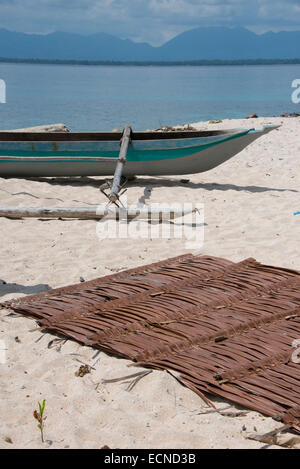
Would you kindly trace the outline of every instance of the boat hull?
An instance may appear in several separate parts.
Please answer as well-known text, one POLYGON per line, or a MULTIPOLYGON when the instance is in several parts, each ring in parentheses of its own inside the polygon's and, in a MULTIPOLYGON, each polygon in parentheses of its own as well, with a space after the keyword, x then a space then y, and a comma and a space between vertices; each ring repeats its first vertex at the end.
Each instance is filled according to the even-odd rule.
MULTIPOLYGON (((179 175, 197 173, 208 171, 218 166, 242 151, 246 146, 275 128, 270 126, 260 130, 233 130, 217 136, 198 138, 165 139, 133 141, 128 151, 126 164, 123 172, 123 176, 146 175, 150 176, 167 175, 179 175)), ((112 176, 115 170, 119 147, 119 141, 96 142, 70 141, 7 141, 0 141, 0 177, 44 177, 53 176, 57 177, 74 176, 112 176)))

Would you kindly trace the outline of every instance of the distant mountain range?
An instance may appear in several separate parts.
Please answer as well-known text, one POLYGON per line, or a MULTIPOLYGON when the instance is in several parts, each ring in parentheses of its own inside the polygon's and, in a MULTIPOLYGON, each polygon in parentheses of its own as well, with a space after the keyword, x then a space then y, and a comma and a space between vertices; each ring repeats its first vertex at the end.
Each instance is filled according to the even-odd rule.
POLYGON ((116 61, 182 61, 205 60, 239 60, 272 59, 291 59, 300 58, 300 31, 280 32, 269 32, 259 35, 243 28, 205 27, 186 31, 159 47, 154 47, 146 43, 136 43, 130 40, 124 40, 105 33, 100 33, 87 36, 63 32, 55 32, 47 35, 22 33, 9 31, 5 29, 0 29, 0 58, 59 60, 116 61))

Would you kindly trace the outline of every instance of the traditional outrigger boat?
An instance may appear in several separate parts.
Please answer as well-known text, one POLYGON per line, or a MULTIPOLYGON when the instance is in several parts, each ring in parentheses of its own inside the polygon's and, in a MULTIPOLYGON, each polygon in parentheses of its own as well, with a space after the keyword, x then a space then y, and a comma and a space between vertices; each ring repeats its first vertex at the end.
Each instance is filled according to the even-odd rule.
MULTIPOLYGON (((2 132, 0 134, 0 176, 22 177, 43 176, 109 176, 114 174, 116 163, 120 149, 120 141, 123 133, 113 133, 37 132, 2 132)), ((216 167, 244 149, 247 145, 276 127, 269 126, 259 130, 245 130, 241 129, 210 131, 131 132, 123 176, 142 175, 178 175, 204 172, 216 167)))
POLYGON ((243 150, 247 145, 276 128, 278 126, 267 126, 259 130, 251 129, 214 130, 210 131, 178 131, 166 132, 162 131, 140 132, 133 132, 130 126, 126 126, 123 132, 100 133, 52 132, 32 132, 4 131, 0 132, 0 177, 97 176, 114 176, 108 197, 111 202, 116 202, 121 185, 121 176, 127 177, 141 175, 159 176, 166 175, 180 175, 205 172, 223 163, 243 150))

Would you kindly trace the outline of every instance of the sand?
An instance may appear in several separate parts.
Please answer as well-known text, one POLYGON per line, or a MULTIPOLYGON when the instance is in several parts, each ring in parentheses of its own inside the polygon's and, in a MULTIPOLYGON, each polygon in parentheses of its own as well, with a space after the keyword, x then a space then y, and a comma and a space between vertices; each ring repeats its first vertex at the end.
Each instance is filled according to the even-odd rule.
MULTIPOLYGON (((229 417, 210 412, 201 398, 182 386, 167 372, 154 371, 139 381, 131 391, 127 390, 128 382, 103 384, 101 379, 110 379, 133 373, 136 369, 128 366, 131 362, 109 356, 102 352, 97 355, 94 349, 69 341, 64 344, 50 344, 55 336, 31 330, 37 325, 33 320, 7 316, 8 310, 1 309, 0 314, 0 340, 4 341, 6 350, 6 363, 0 364, 0 448, 100 448, 106 444, 111 448, 261 448, 264 444, 247 439, 247 432, 264 433, 281 425, 272 419, 251 411, 244 415, 229 417), (33 411, 41 399, 46 399, 45 444, 41 443, 33 411), (75 373, 83 362, 95 366, 91 373, 78 378, 75 373)), ((235 262, 252 256, 261 262, 300 270, 300 252, 299 247, 300 217, 292 214, 300 209, 300 118, 259 118, 244 120, 225 120, 217 125, 204 122, 192 124, 201 129, 245 128, 260 127, 265 124, 281 124, 280 128, 259 139, 234 158, 217 168, 204 174, 184 176, 190 183, 179 182, 181 177, 140 178, 131 184, 127 192, 129 203, 143 202, 147 204, 164 201, 205 203, 205 242, 198 252, 227 258, 235 262)), ((1 243, 1 265, 0 278, 7 283, 0 286, 1 301, 52 288, 79 282, 81 276, 86 280, 189 252, 183 239, 134 240, 130 239, 98 239, 96 232, 97 221, 61 220, 42 221, 33 219, 19 220, 0 219, 1 243)), ((99 190, 102 178, 77 178, 62 182, 54 178, 48 180, 0 179, 1 206, 85 206, 106 202, 99 190)), ((221 399, 212 398, 219 409, 242 410, 221 399)))

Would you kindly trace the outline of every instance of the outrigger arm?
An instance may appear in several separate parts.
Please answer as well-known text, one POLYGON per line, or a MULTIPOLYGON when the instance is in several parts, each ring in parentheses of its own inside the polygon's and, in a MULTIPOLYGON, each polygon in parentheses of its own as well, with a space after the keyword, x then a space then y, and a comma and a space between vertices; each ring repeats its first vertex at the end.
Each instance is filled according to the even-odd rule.
POLYGON ((121 146, 117 163, 110 192, 108 196, 110 202, 115 203, 118 199, 118 194, 121 188, 121 178, 124 166, 126 163, 126 159, 129 143, 130 145, 132 130, 128 124, 124 129, 122 137, 120 144, 121 146))

